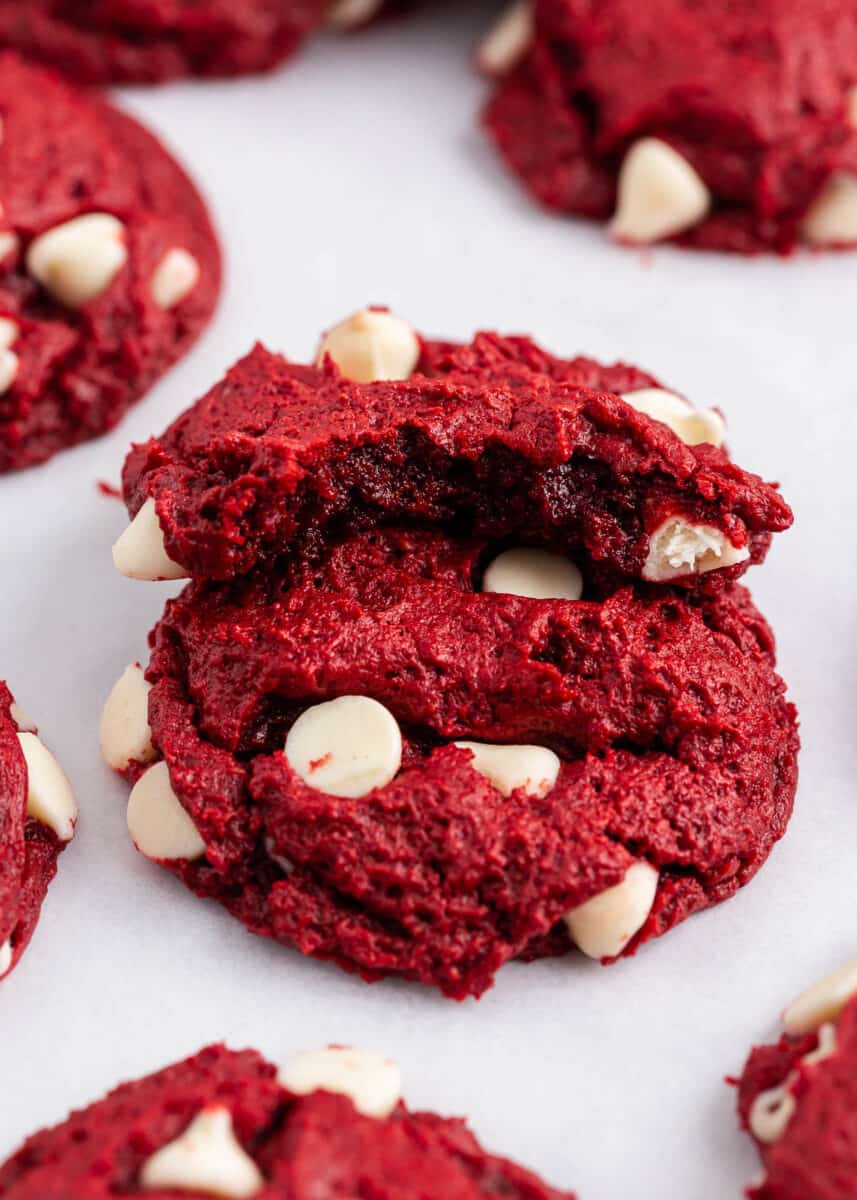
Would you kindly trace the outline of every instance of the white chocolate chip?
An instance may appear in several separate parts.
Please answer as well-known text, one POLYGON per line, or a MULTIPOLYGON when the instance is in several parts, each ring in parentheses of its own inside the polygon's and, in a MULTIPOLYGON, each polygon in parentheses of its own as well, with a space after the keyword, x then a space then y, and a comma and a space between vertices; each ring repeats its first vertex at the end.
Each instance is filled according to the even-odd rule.
POLYGON ((114 566, 128 578, 151 581, 183 579, 189 577, 186 569, 170 559, 165 549, 163 532, 160 525, 154 499, 149 497, 112 548, 114 566))
POLYGON ((642 573, 644 579, 656 582, 666 581, 689 575, 700 574, 746 561, 750 556, 749 546, 735 547, 723 532, 709 525, 694 525, 679 516, 665 520, 650 536, 648 554, 642 573))
POLYGON ((823 978, 800 995, 786 1010, 783 1016, 783 1024, 787 1034, 796 1035, 812 1032, 824 1023, 836 1021, 847 1002, 857 994, 857 958, 823 978))
POLYGON ((194 860, 205 854, 205 844, 191 818, 181 804, 172 788, 167 764, 162 761, 149 768, 138 781, 130 794, 127 812, 127 826, 137 849, 148 858, 161 861, 194 860))
POLYGON ((672 236, 691 228, 703 220, 710 208, 711 198, 708 188, 688 161, 668 144, 656 138, 647 137, 636 142, 625 155, 618 178, 617 209, 610 226, 610 232, 618 240, 633 243, 648 243, 672 236))
POLYGON ((103 709, 100 732, 100 746, 104 761, 115 770, 123 771, 133 762, 146 763, 156 756, 148 719, 148 698, 152 686, 145 680, 143 671, 138 664, 129 665, 112 689, 103 709))
POLYGON ((33 733, 37 732, 37 725, 26 710, 17 702, 13 702, 10 707, 10 714, 12 719, 16 724, 19 731, 33 733))
POLYGON ((59 225, 33 240, 28 249, 26 259, 27 270, 58 302, 72 309, 79 308, 101 296, 110 286, 127 261, 128 252, 124 225, 114 216, 104 213, 90 213, 59 225))
POLYGON ((748 1121, 750 1131, 757 1140, 767 1145, 776 1142, 781 1136, 795 1112, 797 1104, 795 1097, 789 1089, 792 1079, 791 1075, 785 1082, 777 1087, 765 1090, 756 1097, 750 1110, 748 1121))
POLYGON ((37 736, 30 732, 20 732, 17 736, 26 762, 28 777, 27 814, 52 829, 58 838, 65 843, 72 839, 77 818, 77 807, 69 781, 53 754, 47 749, 37 736))
POLYGON ((0 320, 0 349, 10 349, 16 341, 20 333, 20 328, 17 322, 10 318, 2 317, 0 320))
POLYGON ((286 1061, 279 1072, 278 1081, 284 1089, 296 1095, 309 1095, 317 1090, 346 1096, 351 1100, 356 1110, 364 1116, 381 1119, 390 1115, 396 1107, 401 1097, 401 1074, 397 1065, 389 1059, 378 1054, 353 1048, 329 1048, 297 1055, 286 1061))
POLYGON ((200 268, 197 259, 184 248, 173 248, 166 253, 152 276, 151 285, 152 296, 156 305, 163 310, 170 310, 179 304, 197 285, 200 275, 200 268))
POLYGON ((12 386, 17 376, 19 368, 19 360, 14 351, 7 349, 0 349, 0 395, 5 394, 12 386))
POLYGON ((532 43, 534 35, 534 21, 532 0, 513 0, 490 31, 481 42, 477 50, 477 65, 482 73, 492 78, 506 75, 524 58, 532 43))
POLYGON ((334 0, 327 12, 327 23, 330 28, 344 31, 364 25, 371 21, 380 11, 383 5, 383 0, 334 0))
POLYGON ((163 1147, 147 1160, 140 1171, 140 1181, 144 1190, 187 1191, 230 1200, 245 1200, 263 1189, 265 1181, 259 1169, 237 1140, 230 1111, 221 1105, 210 1105, 198 1114, 180 1137, 163 1147))
POLYGON ((8 938, 0 947, 0 980, 9 972, 12 964, 13 952, 11 938, 8 938))
POLYGON ((713 410, 697 411, 684 398, 664 389, 654 388, 644 388, 633 392, 621 394, 621 398, 639 412, 668 426, 682 441, 691 446, 706 443, 719 447, 724 440, 725 426, 721 417, 713 410))
POLYGON ((420 345, 414 331, 406 322, 386 311, 364 309, 330 331, 322 340, 317 360, 320 365, 325 355, 330 356, 343 376, 357 382, 363 383, 409 379, 413 373, 420 358, 420 345))
POLYGON ((20 238, 14 233, 8 231, 0 233, 0 263, 4 263, 8 259, 18 254, 20 247, 20 238))
POLYGON ((659 878, 659 872, 646 862, 638 862, 630 867, 621 883, 602 892, 568 913, 565 918, 572 940, 584 954, 595 959, 617 957, 645 924, 655 899, 659 878))
POLYGON ((831 246, 857 243, 857 177, 844 173, 835 173, 828 181, 821 193, 808 210, 801 225, 802 235, 808 243, 820 246, 831 246))
POLYGON ((782 1084, 774 1088, 768 1089, 757 1096, 750 1110, 748 1122, 752 1134, 763 1144, 773 1144, 782 1136, 797 1107, 797 1099, 793 1089, 802 1068, 810 1068, 834 1055, 837 1047, 836 1030, 834 1024, 823 1024, 819 1030, 818 1043, 815 1049, 804 1056, 782 1084))
POLYGON ((291 768, 310 787, 338 797, 359 798, 388 783, 395 777, 401 764, 402 748, 401 732, 395 719, 385 706, 366 696, 352 695, 321 703, 306 710, 290 728, 285 747, 285 754, 291 768))
POLYGON ((458 740, 454 746, 473 752, 472 768, 487 778, 506 798, 522 787, 529 795, 544 796, 555 786, 562 762, 553 751, 538 745, 497 745, 458 740))
POLYGON ((503 552, 494 559, 484 572, 482 590, 487 593, 501 593, 537 599, 579 600, 583 592, 583 581, 579 569, 564 556, 535 548, 522 547, 503 552))

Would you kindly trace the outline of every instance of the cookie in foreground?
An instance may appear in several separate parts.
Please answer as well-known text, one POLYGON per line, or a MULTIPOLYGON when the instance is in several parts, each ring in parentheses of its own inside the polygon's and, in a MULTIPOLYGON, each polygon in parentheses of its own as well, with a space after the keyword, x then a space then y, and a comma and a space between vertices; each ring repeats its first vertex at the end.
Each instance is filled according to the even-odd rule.
POLYGON ((0 111, 3 117, 0 166, 0 473, 33 465, 62 449, 105 433, 191 345, 212 315, 220 287, 220 251, 204 202, 183 169, 145 128, 97 95, 72 88, 50 72, 28 65, 11 53, 0 53, 0 111))
POLYGON ((77 820, 77 806, 68 780, 54 757, 38 736, 36 726, 15 701, 6 685, 0 681, 0 979, 5 978, 20 960, 34 932, 49 885, 55 874, 59 856, 73 837, 77 820))
MULTIPOLYGON (((162 439, 132 453, 126 478, 153 486, 199 565, 236 561, 253 569, 225 580, 196 578, 170 603, 152 634, 149 665, 128 667, 107 702, 102 729, 103 757, 132 785, 127 824, 139 851, 178 875, 194 893, 220 901, 251 930, 372 979, 394 974, 432 985, 455 998, 484 993, 503 962, 581 951, 598 960, 627 955, 698 910, 726 899, 752 878, 786 828, 796 786, 797 720, 775 669, 772 634, 734 574, 768 547, 763 529, 742 562, 720 566, 714 520, 734 529, 724 508, 695 513, 712 533, 705 570, 683 551, 694 542, 678 535, 658 581, 629 577, 622 565, 653 561, 637 512, 672 522, 681 485, 719 477, 727 503, 764 504, 784 524, 789 511, 774 489, 737 468, 721 449, 723 419, 699 412, 636 368, 554 358, 527 339, 481 335, 469 346, 424 342, 392 315, 374 310, 326 337, 319 367, 291 364, 260 349, 162 439), (335 362, 355 376, 384 375, 387 382, 349 383, 335 362), (623 523, 634 533, 635 558, 625 555, 623 523), (354 453, 354 424, 364 440, 354 453)), ((117 562, 150 579, 169 573, 163 538, 145 543, 138 518, 117 545, 117 562)))
POLYGON ((665 0, 655 5, 629 0, 534 0, 513 5, 480 54, 484 70, 500 78, 483 120, 506 162, 538 201, 551 208, 606 222, 614 239, 639 246, 668 239, 700 249, 788 253, 801 243, 814 247, 853 247, 857 242, 857 18, 854 2, 775 0, 725 6, 718 0, 665 0))
POLYGON ((462 1120, 410 1111, 402 1100, 400 1072, 393 1061, 371 1052, 337 1046, 296 1055, 277 1067, 252 1050, 233 1052, 221 1045, 208 1047, 193 1057, 136 1082, 124 1084, 105 1099, 72 1114, 65 1123, 34 1135, 0 1168, 0 1194, 7 1200, 54 1200, 74 1194, 97 1200, 131 1192, 165 1200, 180 1194, 235 1200, 316 1197, 333 1186, 340 1195, 395 1195, 423 1200, 506 1196, 513 1200, 575 1200, 571 1194, 553 1189, 528 1170, 484 1150, 462 1120))

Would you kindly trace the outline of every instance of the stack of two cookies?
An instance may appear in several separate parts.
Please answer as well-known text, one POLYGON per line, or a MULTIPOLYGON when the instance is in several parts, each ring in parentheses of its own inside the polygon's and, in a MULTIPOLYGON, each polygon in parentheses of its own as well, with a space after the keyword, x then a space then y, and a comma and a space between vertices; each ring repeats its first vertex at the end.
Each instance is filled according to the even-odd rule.
POLYGON ((738 579, 792 520, 778 489, 736 466, 722 447, 723 422, 717 412, 699 412, 640 369, 553 357, 527 338, 480 334, 468 345, 426 340, 385 310, 366 310, 325 336, 316 365, 295 364, 258 346, 161 436, 131 450, 122 481, 132 521, 113 549, 117 568, 134 579, 190 579, 151 634, 149 665, 128 667, 106 705, 102 735, 105 758, 132 784, 127 820, 138 850, 178 875, 195 893, 221 901, 247 928, 371 979, 394 974, 429 984, 455 999, 483 993, 504 961, 581 951, 611 961, 733 893, 751 878, 786 828, 796 787, 797 722, 774 666, 773 636, 738 579))

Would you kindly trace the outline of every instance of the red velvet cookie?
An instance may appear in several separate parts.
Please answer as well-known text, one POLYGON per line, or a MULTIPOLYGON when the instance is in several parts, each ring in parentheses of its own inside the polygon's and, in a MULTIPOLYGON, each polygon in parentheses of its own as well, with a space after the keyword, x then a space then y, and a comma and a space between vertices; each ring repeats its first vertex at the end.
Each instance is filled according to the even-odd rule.
POLYGON ((106 707, 106 758, 134 784, 127 816, 138 850, 173 871, 194 893, 220 901, 251 930, 375 980, 391 973, 430 984, 456 999, 485 992, 503 962, 582 950, 596 959, 628 954, 697 911, 728 898, 753 876, 787 826, 796 785, 796 718, 773 667, 773 639, 743 588, 733 585, 708 598, 654 585, 616 588, 594 564, 544 552, 456 539, 432 531, 387 529, 356 535, 287 571, 265 570, 229 583, 193 582, 170 604, 153 634, 149 669, 129 668, 106 707))
POLYGON ((796 782, 796 718, 773 667, 773 638, 744 590, 732 582, 741 560, 720 568, 730 529, 758 559, 791 516, 775 489, 736 467, 721 449, 722 419, 698 412, 634 367, 555 358, 527 339, 481 335, 469 346, 423 341, 385 310, 368 310, 326 335, 319 368, 291 364, 258 348, 162 438, 132 452, 124 479, 136 519, 116 545, 117 564, 141 579, 181 573, 163 547, 185 562, 228 580, 196 579, 168 608, 154 632, 149 668, 130 667, 107 702, 103 732, 104 756, 133 783, 128 824, 139 850, 173 870, 196 893, 219 900, 251 929, 373 979, 391 973, 428 983, 457 998, 483 993, 504 961, 582 949, 593 957, 612 959, 734 892, 754 874, 786 827, 796 782), (647 529, 670 528, 685 513, 668 551, 654 560, 647 529), (710 587, 700 584, 692 531, 706 530, 710 587))
POLYGON ((652 5, 626 0, 533 0, 532 6, 516 5, 517 16, 487 55, 487 65, 503 76, 485 114, 485 124, 505 159, 536 198, 549 207, 605 221, 619 240, 644 243, 670 238, 689 246, 751 253, 763 250, 790 252, 800 240, 825 247, 857 244, 857 8, 852 0, 762 0, 758 3, 725 5, 716 0, 660 0, 652 5))
POLYGON ((0 44, 62 69, 68 75, 83 83, 126 82, 158 82, 184 75, 232 75, 270 69, 294 52, 304 37, 323 23, 331 0, 209 0, 202 6, 195 0, 0 0, 0 44))
POLYGON ((739 1082, 738 1107, 742 1125, 754 1137, 764 1164, 764 1175, 746 1193, 753 1200, 852 1200, 857 1194, 857 977, 857 962, 853 961, 807 990, 783 1015, 784 1034, 776 1044, 755 1048, 750 1054, 739 1082))
POLYGON ((155 139, 137 123, 96 96, 75 91, 52 74, 27 65, 10 53, 0 53, 0 199, 0 472, 32 465, 66 447, 104 433, 188 348, 211 316, 220 286, 220 251, 204 203, 183 170, 155 139))
POLYGON ((135 578, 230 577, 320 550, 350 530, 405 522, 438 525, 463 535, 551 544, 586 556, 620 578, 694 583, 704 574, 713 586, 733 580, 766 552, 771 533, 788 527, 792 513, 773 486, 739 468, 709 440, 723 435, 715 416, 707 423, 677 396, 655 388, 649 375, 621 366, 606 369, 586 359, 562 360, 546 354, 528 339, 481 335, 467 348, 422 341, 388 312, 368 309, 329 334, 320 367, 296 365, 258 346, 161 436, 133 449, 122 476, 125 496, 133 521, 113 552, 119 569, 135 578))
POLYGON ((73 836, 78 812, 68 781, 56 761, 36 735, 36 728, 15 703, 6 685, 0 682, 0 979, 4 978, 18 962, 33 934, 48 887, 55 874, 59 855, 73 836))
POLYGON ((463 1121, 409 1110, 401 1099, 401 1076, 392 1061, 365 1051, 336 1048, 296 1055, 278 1069, 254 1051, 235 1052, 213 1045, 189 1059, 136 1082, 122 1085, 105 1099, 71 1115, 65 1123, 32 1136, 0 1169, 0 1195, 6 1200, 66 1200, 72 1196, 95 1200, 133 1192, 164 1200, 186 1193, 223 1200, 316 1200, 320 1195, 413 1197, 417 1200, 477 1200, 502 1195, 510 1200, 575 1200, 516 1164, 485 1151, 463 1121))

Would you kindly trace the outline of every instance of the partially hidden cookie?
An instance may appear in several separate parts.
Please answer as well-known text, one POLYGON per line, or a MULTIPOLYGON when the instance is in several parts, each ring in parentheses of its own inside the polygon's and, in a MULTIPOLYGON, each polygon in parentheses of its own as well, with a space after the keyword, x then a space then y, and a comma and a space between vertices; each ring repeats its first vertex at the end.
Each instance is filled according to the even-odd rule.
POLYGON ((483 69, 501 77, 485 114, 485 125, 506 161, 537 200, 548 207, 606 222, 616 240, 641 245, 667 239, 698 248, 744 252, 790 252, 800 243, 840 248, 857 242, 857 7, 834 0, 776 0, 725 6, 717 0, 666 0, 654 5, 625 0, 536 0, 515 4, 482 50, 483 69))
POLYGON ((139 850, 180 877, 194 893, 219 900, 250 929, 372 979, 395 974, 436 986, 453 998, 482 994, 504 961, 569 953, 576 945, 592 958, 615 959, 733 893, 753 876, 787 826, 796 783, 796 717, 775 670, 771 632, 728 566, 689 578, 684 562, 673 573, 683 587, 628 579, 618 554, 593 549, 623 545, 611 515, 641 512, 672 462, 682 482, 706 474, 786 523, 787 511, 775 490, 742 472, 711 444, 689 447, 671 428, 620 399, 620 390, 671 419, 686 437, 722 437, 722 419, 698 412, 635 368, 556 359, 526 340, 483 335, 470 346, 408 342, 406 325, 378 310, 362 317, 357 328, 396 334, 376 347, 375 367, 388 375, 420 364, 409 385, 349 384, 337 373, 331 350, 359 374, 369 373, 352 325, 328 335, 320 368, 290 364, 259 349, 165 438, 132 452, 126 477, 138 502, 140 480, 186 487, 190 501, 168 506, 202 564, 273 530, 276 552, 237 561, 257 569, 224 581, 199 578, 170 603, 152 635, 149 667, 129 666, 106 704, 102 734, 104 757, 132 783, 127 823, 139 850), (301 465, 298 490, 282 485, 318 429, 320 451, 301 465), (559 445, 572 457, 585 444, 589 455, 578 476, 555 461, 559 445), (368 432, 353 460, 352 419, 368 432), (623 461, 623 491, 606 464, 623 461))
POLYGON ((295 1055, 278 1068, 253 1050, 234 1051, 212 1045, 195 1056, 141 1080, 121 1086, 103 1100, 72 1114, 65 1123, 33 1135, 0 1169, 0 1194, 7 1200, 62 1200, 74 1194, 95 1200, 131 1193, 167 1200, 186 1193, 223 1200, 315 1200, 320 1194, 413 1196, 416 1200, 477 1200, 502 1195, 512 1200, 575 1200, 570 1193, 556 1191, 526 1169, 484 1150, 463 1121, 409 1110, 401 1098, 401 1074, 393 1062, 376 1053, 337 1047, 295 1055))
POLYGON ((857 961, 852 961, 812 986, 787 1008, 782 1019, 784 1032, 777 1043, 753 1048, 738 1082, 738 1106, 741 1123, 757 1143, 764 1167, 763 1175, 746 1192, 754 1200, 852 1200, 857 1194, 857 1141, 854 1134, 854 1114, 857 1109, 857 961))
POLYGON ((37 735, 36 726, 16 703, 6 685, 0 681, 0 980, 8 975, 19 960, 32 937, 48 887, 55 874, 59 856, 73 836, 77 819, 77 808, 70 784, 56 760, 37 735))
POLYGON ((0 472, 31 466, 62 449, 106 432, 189 347, 212 315, 219 291, 221 267, 217 240, 203 200, 181 167, 143 127, 96 95, 75 90, 51 73, 28 65, 11 53, 0 55, 0 472))
POLYGON ((195 0, 75 0, 59 3, 55 0, 0 0, 0 45, 57 68, 81 83, 133 82, 156 83, 187 75, 228 76, 270 70, 292 55, 308 35, 325 26, 340 29, 355 28, 370 21, 382 7, 382 0, 243 0, 209 0, 202 6, 195 0))

